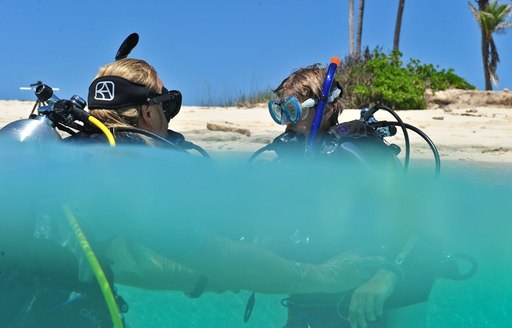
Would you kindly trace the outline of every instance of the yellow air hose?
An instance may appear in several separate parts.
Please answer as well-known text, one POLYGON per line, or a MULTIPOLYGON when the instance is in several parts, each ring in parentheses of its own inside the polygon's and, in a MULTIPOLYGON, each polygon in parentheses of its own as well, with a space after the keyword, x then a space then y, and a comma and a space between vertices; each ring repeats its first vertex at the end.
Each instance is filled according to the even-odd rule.
POLYGON ((94 274, 101 290, 108 308, 114 327, 115 328, 124 328, 120 312, 119 312, 113 292, 110 285, 100 264, 91 247, 79 225, 77 220, 70 208, 66 205, 63 205, 63 210, 74 233, 94 274))
POLYGON ((115 147, 116 143, 113 135, 110 131, 104 124, 94 117, 90 115, 88 117, 89 122, 90 122, 100 129, 105 135, 107 138, 109 142, 110 146, 115 147))

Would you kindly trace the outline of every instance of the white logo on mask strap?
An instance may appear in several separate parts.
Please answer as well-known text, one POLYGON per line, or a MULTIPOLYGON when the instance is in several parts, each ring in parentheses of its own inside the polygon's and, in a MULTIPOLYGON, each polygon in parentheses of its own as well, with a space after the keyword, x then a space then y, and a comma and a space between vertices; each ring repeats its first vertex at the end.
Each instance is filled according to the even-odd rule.
POLYGON ((111 81, 101 81, 103 82, 98 82, 95 89, 95 93, 94 98, 95 100, 110 101, 114 99, 115 89, 115 84, 111 81))

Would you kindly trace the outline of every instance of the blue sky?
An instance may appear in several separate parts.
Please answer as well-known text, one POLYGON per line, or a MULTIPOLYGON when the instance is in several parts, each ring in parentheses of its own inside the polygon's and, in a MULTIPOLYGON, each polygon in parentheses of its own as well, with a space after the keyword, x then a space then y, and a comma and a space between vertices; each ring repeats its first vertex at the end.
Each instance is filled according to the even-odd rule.
MULTIPOLYGON (((86 99, 88 86, 99 67, 112 61, 121 42, 132 32, 140 34, 140 42, 129 57, 145 59, 155 67, 168 88, 182 90, 185 104, 207 103, 212 100, 227 100, 236 96, 275 87, 294 69, 318 62, 327 64, 332 56, 345 57, 349 48, 348 23, 348 0, 190 0, 126 1, 90 0, 86 1, 0 0, 1 71, 0 88, 0 99, 36 99, 30 91, 19 91, 19 87, 41 80, 51 86, 60 88, 58 96, 65 99, 76 93, 86 99)), ((484 87, 479 30, 465 0, 406 0, 400 46, 406 60, 414 58, 446 69, 450 68, 480 89, 484 87)), ((365 13, 362 44, 371 48, 380 47, 385 51, 391 50, 398 0, 367 0, 365 13)), ((497 71, 502 83, 495 89, 512 88, 512 29, 494 38, 502 59, 497 71)))

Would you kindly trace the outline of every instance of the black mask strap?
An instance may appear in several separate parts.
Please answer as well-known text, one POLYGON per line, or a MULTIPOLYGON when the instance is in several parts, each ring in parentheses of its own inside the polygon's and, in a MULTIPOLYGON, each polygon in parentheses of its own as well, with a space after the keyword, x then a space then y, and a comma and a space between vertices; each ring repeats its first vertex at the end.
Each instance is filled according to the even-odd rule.
POLYGON ((146 104, 149 97, 149 91, 145 86, 128 80, 118 76, 104 76, 96 79, 92 82, 89 88, 88 99, 88 109, 118 109, 146 104))

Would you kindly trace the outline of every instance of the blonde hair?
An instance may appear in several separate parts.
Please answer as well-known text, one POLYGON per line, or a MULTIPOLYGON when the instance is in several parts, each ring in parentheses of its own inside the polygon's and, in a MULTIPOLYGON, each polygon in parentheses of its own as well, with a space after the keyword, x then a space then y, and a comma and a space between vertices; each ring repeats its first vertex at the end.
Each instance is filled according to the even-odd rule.
MULTIPOLYGON (((101 67, 95 78, 106 76, 118 76, 126 79, 132 82, 144 85, 150 92, 158 93, 158 76, 156 70, 144 60, 128 58, 119 60, 110 64, 101 67)), ((107 109, 98 109, 90 110, 90 114, 105 124, 108 128, 125 127, 137 127, 140 109, 136 107, 128 107, 117 110, 107 109)))
MULTIPOLYGON (((327 69, 323 65, 315 64, 310 66, 298 69, 293 72, 285 79, 281 83, 273 92, 281 99, 285 99, 289 97, 296 97, 299 102, 303 102, 309 98, 319 100, 322 94, 322 89, 327 69)), ((333 102, 325 104, 328 106, 333 106, 334 110, 332 115, 330 118, 330 126, 337 124, 337 118, 343 110, 341 102, 341 97, 337 97, 333 102)), ((333 87, 337 82, 333 81, 333 87)))

